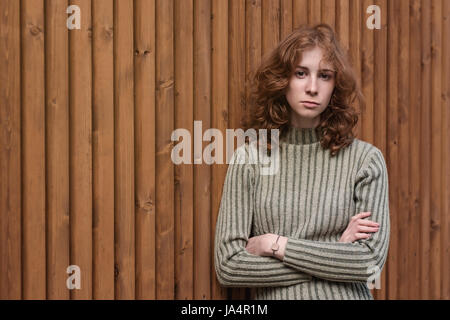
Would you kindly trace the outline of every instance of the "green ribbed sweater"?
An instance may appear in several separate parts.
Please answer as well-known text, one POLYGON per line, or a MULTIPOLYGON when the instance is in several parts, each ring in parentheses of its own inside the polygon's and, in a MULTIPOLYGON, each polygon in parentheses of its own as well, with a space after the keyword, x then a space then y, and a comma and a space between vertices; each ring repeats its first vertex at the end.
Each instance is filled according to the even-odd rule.
POLYGON ((382 152, 371 144, 355 138, 351 145, 339 151, 338 155, 331 158, 329 150, 322 149, 319 140, 319 133, 313 128, 289 128, 288 135, 279 141, 279 169, 271 175, 264 175, 260 169, 268 166, 249 161, 256 151, 255 144, 245 144, 236 149, 230 162, 224 184, 215 233, 214 262, 217 277, 221 285, 227 287, 252 287, 252 299, 373 299, 367 281, 374 284, 385 263, 388 251, 390 230, 387 169, 382 152), (249 237, 270 233, 288 237, 283 261, 274 257, 253 255, 245 250, 249 237), (338 242, 353 215, 367 211, 373 213, 365 219, 380 223, 380 229, 370 238, 349 243, 338 242))

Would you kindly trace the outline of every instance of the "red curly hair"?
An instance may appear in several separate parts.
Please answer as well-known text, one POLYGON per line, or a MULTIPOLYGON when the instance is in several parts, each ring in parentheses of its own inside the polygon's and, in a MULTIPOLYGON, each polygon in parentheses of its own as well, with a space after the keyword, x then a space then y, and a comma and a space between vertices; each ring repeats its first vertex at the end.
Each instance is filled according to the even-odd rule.
MULTIPOLYGON (((332 156, 336 155, 340 149, 345 147, 352 143, 355 137, 352 130, 357 125, 359 113, 351 106, 356 97, 362 107, 364 103, 364 99, 355 74, 344 51, 340 46, 331 27, 327 24, 318 24, 312 27, 305 25, 295 29, 268 54, 263 59, 256 71, 251 73, 246 84, 248 94, 246 98, 249 111, 242 119, 242 123, 245 130, 252 128, 256 130, 259 137, 259 129, 274 129, 280 129, 280 139, 286 136, 291 120, 290 107, 285 96, 290 78, 302 56, 302 52, 317 46, 324 51, 324 60, 331 64, 336 69, 335 86, 328 106, 320 115, 320 123, 317 128, 320 138, 320 144, 325 149, 329 148, 332 156)), ((271 150, 270 138, 268 138, 267 147, 271 150)))

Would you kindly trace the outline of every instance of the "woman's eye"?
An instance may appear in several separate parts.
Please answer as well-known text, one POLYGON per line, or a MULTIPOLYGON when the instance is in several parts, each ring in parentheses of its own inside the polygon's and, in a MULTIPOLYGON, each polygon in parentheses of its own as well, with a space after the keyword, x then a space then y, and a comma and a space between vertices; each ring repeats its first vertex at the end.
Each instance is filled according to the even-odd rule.
MULTIPOLYGON (((331 76, 327 74, 322 74, 320 75, 324 78, 323 79, 327 80, 331 79, 331 76)), ((303 71, 299 71, 295 73, 301 77, 305 76, 305 72, 303 71)))

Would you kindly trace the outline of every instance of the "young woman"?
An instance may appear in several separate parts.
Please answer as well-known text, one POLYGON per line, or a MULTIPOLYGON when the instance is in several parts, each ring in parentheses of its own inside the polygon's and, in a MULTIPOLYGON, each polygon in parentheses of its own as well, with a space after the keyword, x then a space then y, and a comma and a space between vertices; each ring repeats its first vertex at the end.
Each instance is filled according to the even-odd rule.
MULTIPOLYGON (((261 64, 253 76, 252 93, 249 103, 251 108, 245 129, 279 129, 278 155, 279 169, 272 175, 260 175, 260 164, 247 161, 256 145, 246 142, 235 151, 225 179, 216 229, 214 254, 216 274, 221 285, 228 287, 252 287, 253 299, 374 299, 369 288, 380 274, 387 257, 390 231, 387 170, 383 154, 377 147, 354 137, 352 131, 358 120, 357 112, 349 105, 357 98, 362 105, 364 101, 352 69, 331 28, 324 23, 312 27, 304 26, 295 30, 280 43, 261 64)), ((268 144, 272 151, 275 145, 268 144)))

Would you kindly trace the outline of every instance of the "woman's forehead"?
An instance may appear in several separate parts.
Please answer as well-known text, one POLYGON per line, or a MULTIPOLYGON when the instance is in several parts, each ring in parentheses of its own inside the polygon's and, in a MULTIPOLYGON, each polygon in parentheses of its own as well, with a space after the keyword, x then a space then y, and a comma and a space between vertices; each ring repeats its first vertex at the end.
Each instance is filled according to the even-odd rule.
POLYGON ((334 65, 324 57, 323 50, 318 47, 314 47, 316 48, 306 50, 301 54, 295 67, 303 68, 308 70, 317 69, 321 71, 334 71, 334 65))

